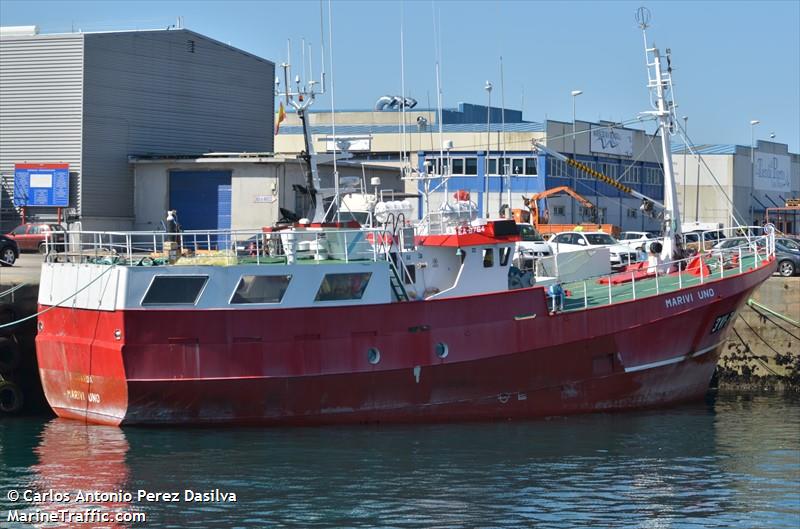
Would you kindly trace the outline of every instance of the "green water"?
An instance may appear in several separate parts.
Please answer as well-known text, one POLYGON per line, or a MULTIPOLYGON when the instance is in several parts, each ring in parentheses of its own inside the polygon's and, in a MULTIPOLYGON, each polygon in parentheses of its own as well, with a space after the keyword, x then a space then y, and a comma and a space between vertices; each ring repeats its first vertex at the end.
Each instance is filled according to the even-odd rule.
MULTIPOLYGON (((13 516, 69 512, 136 513, 146 515, 146 522, 74 523, 72 527, 212 528, 311 527, 468 528, 476 527, 541 528, 605 527, 640 528, 800 528, 800 397, 737 395, 665 410, 500 423, 267 429, 260 428, 184 429, 109 428, 51 419, 0 419, 0 528, 32 527, 13 516), (237 501, 186 502, 186 491, 214 491, 236 494, 237 501), (76 491, 130 493, 134 498, 100 498, 107 501, 76 501, 76 491), (178 492, 178 502, 147 501, 146 493, 178 492), (11 490, 21 494, 53 492, 50 496, 10 502, 11 490), (61 502, 52 495, 69 493, 71 501, 61 502)), ((61 528, 69 524, 38 525, 61 528)))

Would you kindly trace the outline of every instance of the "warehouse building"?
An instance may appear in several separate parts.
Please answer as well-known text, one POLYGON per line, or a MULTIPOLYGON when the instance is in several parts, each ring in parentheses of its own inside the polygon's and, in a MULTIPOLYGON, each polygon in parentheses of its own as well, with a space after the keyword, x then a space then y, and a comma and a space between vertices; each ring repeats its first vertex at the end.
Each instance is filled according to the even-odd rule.
MULTIPOLYGON (((298 190, 306 184, 306 163, 299 158, 253 153, 208 153, 190 156, 132 156, 130 161, 134 170, 135 192, 134 207, 136 231, 163 231, 164 210, 177 209, 179 221, 184 230, 208 230, 228 228, 236 230, 247 230, 275 224, 283 218, 287 211, 299 217, 306 216, 311 208, 310 196, 298 190)), ((385 192, 402 192, 403 186, 399 171, 394 167, 381 162, 338 160, 336 170, 342 182, 354 182, 353 186, 342 186, 342 190, 371 191, 376 187, 385 192)), ((322 189, 333 189, 333 172, 332 156, 321 155, 319 169, 322 189)))
POLYGON ((788 233, 800 234, 800 215, 787 209, 786 204, 800 197, 800 155, 789 152, 788 145, 771 141, 759 140, 752 147, 732 144, 709 144, 696 146, 693 153, 681 144, 673 145, 673 161, 679 199, 685 221, 698 221, 702 223, 717 223, 726 226, 734 225, 733 216, 741 223, 760 225, 767 220, 780 225, 779 229, 788 233))
MULTIPOLYGON (((434 209, 457 190, 466 190, 481 212, 496 216, 509 205, 513 208, 523 208, 523 197, 559 186, 569 186, 592 202, 599 222, 615 224, 626 230, 658 230, 661 222, 641 212, 639 200, 572 168, 544 153, 533 150, 533 141, 544 142, 549 148, 578 160, 656 200, 663 200, 660 138, 636 129, 621 127, 608 122, 595 123, 578 121, 574 124, 576 133, 574 144, 572 140, 573 124, 559 121, 532 122, 524 120, 521 111, 461 103, 456 108, 443 110, 440 137, 437 110, 409 108, 404 114, 396 110, 340 111, 335 114, 336 149, 345 148, 358 159, 390 161, 401 165, 404 152, 409 153, 408 163, 421 175, 446 172, 452 175, 445 186, 441 180, 431 181, 430 207, 434 209)), ((554 196, 545 203, 551 223, 589 222, 594 217, 592 211, 566 196, 554 196)), ((334 152, 334 116, 329 112, 310 112, 314 147, 319 152, 334 152)), ((275 139, 277 153, 299 153, 303 148, 302 128, 295 115, 289 114, 275 139)), ((424 181, 406 180, 406 191, 424 194, 424 181)), ((423 207, 420 198, 418 211, 423 207)))
MULTIPOLYGON (((73 229, 130 229, 143 223, 136 221, 136 200, 164 205, 183 185, 184 194, 177 199, 185 203, 207 200, 215 206, 231 204, 232 172, 196 170, 191 178, 175 176, 175 189, 137 188, 130 156, 168 156, 215 152, 273 152, 274 101, 272 90, 274 63, 186 29, 56 34, 39 34, 35 27, 14 27, 0 30, 0 175, 2 183, 0 222, 5 232, 20 222, 23 205, 28 217, 54 221, 62 213, 73 229), (67 166, 68 180, 47 175, 43 164, 67 166), (64 189, 53 188, 56 183, 64 184, 64 189), (219 193, 206 193, 213 187, 219 193)), ((217 227, 224 228, 227 219, 223 214, 217 227)))

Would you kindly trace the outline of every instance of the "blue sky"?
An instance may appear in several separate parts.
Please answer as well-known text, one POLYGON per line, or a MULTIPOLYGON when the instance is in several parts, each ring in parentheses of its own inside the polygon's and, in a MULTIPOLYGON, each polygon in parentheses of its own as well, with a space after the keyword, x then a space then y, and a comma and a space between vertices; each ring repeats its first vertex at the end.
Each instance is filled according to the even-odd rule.
MULTIPOLYGON (((400 23, 404 19, 406 92, 425 106, 436 103, 434 11, 439 16, 444 106, 453 107, 460 101, 486 103, 485 80, 493 82, 492 104, 501 103, 499 57, 503 55, 506 107, 523 109, 526 120, 572 120, 571 89, 585 92, 576 101, 578 120, 625 120, 648 108, 642 40, 634 19, 635 9, 643 4, 653 13, 648 37, 661 48, 672 48, 678 115, 688 117, 688 132, 694 143, 750 143, 750 119, 760 120, 755 137, 766 139, 772 132, 795 153, 800 152, 800 1, 620 2, 349 1, 332 1, 336 108, 370 108, 380 95, 400 93, 400 23)), ((287 37, 294 42, 293 63, 299 65, 301 36, 313 43, 315 60, 319 58, 320 1, 72 1, 0 0, 1 25, 39 25, 43 33, 167 27, 182 15, 185 27, 279 63, 285 59, 287 37)), ((317 108, 329 108, 331 98, 324 96, 317 108)))

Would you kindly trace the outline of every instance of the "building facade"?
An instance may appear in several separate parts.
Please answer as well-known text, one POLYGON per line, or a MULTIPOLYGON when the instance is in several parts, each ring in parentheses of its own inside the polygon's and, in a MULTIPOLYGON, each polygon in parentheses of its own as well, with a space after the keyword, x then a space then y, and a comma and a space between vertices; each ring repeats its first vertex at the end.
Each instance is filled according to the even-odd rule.
MULTIPOLYGON (((274 100, 272 90, 274 63, 186 29, 43 35, 34 30, 27 34, 14 31, 0 33, 0 174, 2 178, 0 205, 4 230, 20 222, 20 207, 14 203, 14 164, 59 162, 69 164, 69 204, 64 212, 70 224, 87 229, 130 229, 136 224, 134 197, 150 191, 135 188, 133 167, 129 164, 128 156, 225 151, 273 152, 274 100)), ((27 214, 43 220, 56 220, 56 209, 47 207, 27 207, 27 214)))
MULTIPOLYGON (((305 186, 305 162, 295 157, 278 157, 264 154, 228 153, 190 156, 145 156, 131 157, 130 161, 134 171, 134 231, 162 231, 165 212, 169 209, 177 210, 179 222, 184 230, 251 230, 273 225, 283 218, 282 208, 300 217, 307 216, 311 204, 307 194, 300 192, 298 186, 305 186)), ((336 170, 344 181, 381 179, 380 189, 402 193, 404 186, 397 168, 382 162, 354 162, 339 159, 336 170)), ((319 164, 322 188, 333 188, 333 172, 332 161, 319 164)))
MULTIPOLYGON (((575 143, 572 139, 573 124, 550 120, 542 123, 523 121, 521 111, 505 110, 505 122, 500 108, 461 103, 457 108, 443 110, 440 133, 437 111, 429 109, 411 109, 403 113, 390 110, 329 112, 310 112, 310 121, 314 146, 318 152, 334 152, 334 147, 346 149, 360 160, 389 160, 402 163, 404 159, 424 178, 448 173, 449 178, 428 180, 428 193, 425 179, 406 181, 407 191, 421 194, 417 209, 422 210, 425 195, 429 197, 429 206, 433 211, 460 189, 466 191, 482 213, 494 216, 511 209, 524 207, 524 197, 560 186, 569 186, 593 203, 596 214, 564 195, 550 197, 543 205, 552 223, 578 223, 591 220, 618 225, 624 230, 658 230, 661 222, 640 211, 641 201, 591 177, 534 148, 534 142, 542 142, 549 148, 576 159, 658 201, 663 201, 660 138, 640 130, 615 126, 611 123, 575 122, 575 143)), ((289 115, 276 138, 276 152, 297 153, 303 150, 302 129, 295 115, 289 115)))
MULTIPOLYGON (((673 145, 673 162, 679 199, 682 206, 684 221, 694 221, 732 226, 738 223, 759 225, 766 220, 768 208, 782 208, 793 199, 800 198, 800 155, 789 152, 788 145, 770 141, 758 140, 755 146, 730 145, 699 145, 694 148, 694 154, 683 145, 673 145)), ((800 233, 800 227, 795 219, 786 219, 790 223, 779 228, 790 233, 800 233)), ((771 222, 776 220, 774 214, 771 222)))

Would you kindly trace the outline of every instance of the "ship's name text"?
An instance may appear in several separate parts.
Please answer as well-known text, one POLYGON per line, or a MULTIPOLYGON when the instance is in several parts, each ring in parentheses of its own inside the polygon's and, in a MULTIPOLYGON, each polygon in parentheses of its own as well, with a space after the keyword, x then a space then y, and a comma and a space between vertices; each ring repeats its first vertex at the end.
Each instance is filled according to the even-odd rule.
POLYGON ((710 299, 715 296, 715 292, 713 288, 708 288, 696 292, 696 299, 695 297, 695 293, 691 292, 671 297, 665 300, 665 304, 666 308, 673 308, 693 303, 695 299, 700 300, 710 299))

